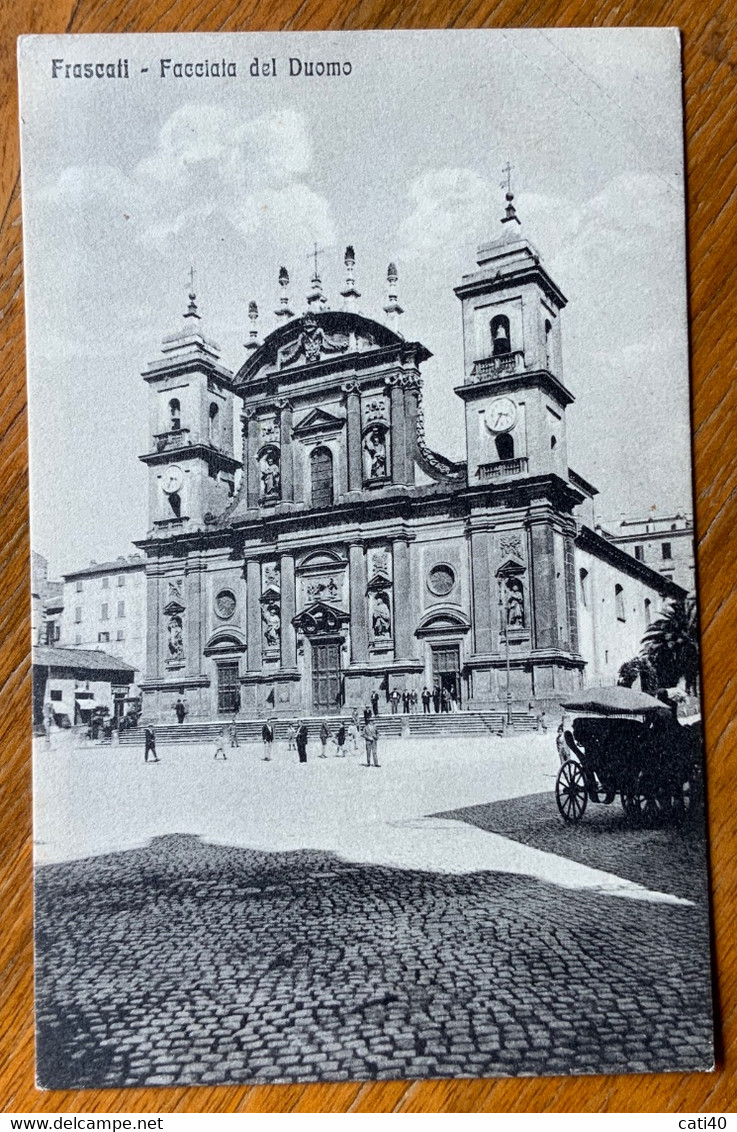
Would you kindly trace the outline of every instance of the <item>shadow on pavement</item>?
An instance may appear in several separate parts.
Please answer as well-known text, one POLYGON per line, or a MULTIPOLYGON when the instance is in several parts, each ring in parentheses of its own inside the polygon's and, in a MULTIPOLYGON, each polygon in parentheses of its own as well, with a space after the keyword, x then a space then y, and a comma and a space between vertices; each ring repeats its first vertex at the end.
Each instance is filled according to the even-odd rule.
POLYGON ((553 793, 531 795, 437 813, 432 817, 458 820, 522 843, 616 875, 654 890, 668 893, 705 905, 707 901, 707 881, 704 822, 699 818, 686 825, 651 829, 635 828, 626 821, 618 801, 609 806, 590 804, 580 824, 575 826, 565 824, 559 815, 553 793))

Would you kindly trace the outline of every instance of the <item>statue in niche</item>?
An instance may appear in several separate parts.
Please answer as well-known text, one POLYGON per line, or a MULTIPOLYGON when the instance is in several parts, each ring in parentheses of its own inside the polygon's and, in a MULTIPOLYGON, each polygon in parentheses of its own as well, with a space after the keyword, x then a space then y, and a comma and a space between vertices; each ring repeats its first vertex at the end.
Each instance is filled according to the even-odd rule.
POLYGON ((383 591, 379 591, 374 596, 374 606, 372 620, 372 628, 373 636, 378 639, 391 637, 391 615, 390 602, 387 593, 383 591))
POLYGON ((367 473, 369 479, 387 478, 387 459, 386 430, 380 426, 373 426, 367 433, 364 439, 364 452, 366 457, 367 473))
POLYGON ((508 628, 523 628, 525 623, 524 596, 522 584, 516 577, 507 578, 505 583, 506 595, 506 623, 508 628))
POLYGON ((281 622, 280 609, 277 604, 272 602, 265 605, 262 610, 263 634, 265 643, 268 648, 278 648, 280 643, 281 629, 281 622))
POLYGON ((259 462, 261 473, 261 498, 267 500, 279 500, 281 488, 279 453, 276 448, 267 448, 262 455, 259 462))
POLYGON ((183 625, 181 617, 179 615, 170 617, 167 624, 168 646, 168 656, 170 661, 176 661, 184 659, 183 625))

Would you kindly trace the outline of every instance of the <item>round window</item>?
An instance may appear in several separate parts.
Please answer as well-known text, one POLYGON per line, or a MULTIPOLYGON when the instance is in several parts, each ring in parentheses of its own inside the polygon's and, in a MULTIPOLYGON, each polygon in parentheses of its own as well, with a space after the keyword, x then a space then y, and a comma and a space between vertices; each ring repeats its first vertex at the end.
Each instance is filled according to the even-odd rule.
POLYGON ((428 587, 432 593, 438 596, 445 596, 450 593, 455 584, 455 573, 449 565, 444 564, 440 564, 435 566, 430 570, 427 583, 428 587))
POLYGON ((234 594, 229 590, 221 590, 216 597, 215 606, 216 612, 218 616, 224 619, 229 619, 234 615, 236 607, 236 599, 234 594))

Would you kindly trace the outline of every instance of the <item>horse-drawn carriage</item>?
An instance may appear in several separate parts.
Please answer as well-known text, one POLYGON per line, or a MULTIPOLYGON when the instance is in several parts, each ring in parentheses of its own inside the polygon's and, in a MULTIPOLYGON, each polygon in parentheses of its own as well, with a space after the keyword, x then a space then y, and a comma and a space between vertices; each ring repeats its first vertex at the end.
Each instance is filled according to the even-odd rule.
POLYGON ((681 820, 694 806, 700 794, 701 737, 699 724, 681 725, 667 705, 652 697, 628 688, 595 688, 563 703, 565 710, 573 716, 572 725, 563 731, 563 742, 558 741, 561 764, 556 780, 555 793, 559 812, 567 823, 581 821, 589 802, 611 804, 618 796, 628 819, 645 824, 655 824, 668 820, 681 820))

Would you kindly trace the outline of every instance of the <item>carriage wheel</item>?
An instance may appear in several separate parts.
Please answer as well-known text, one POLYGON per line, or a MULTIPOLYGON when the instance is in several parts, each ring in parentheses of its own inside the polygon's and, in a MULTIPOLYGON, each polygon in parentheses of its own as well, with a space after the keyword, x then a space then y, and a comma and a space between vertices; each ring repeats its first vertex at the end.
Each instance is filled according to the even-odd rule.
POLYGON ((565 822, 573 824, 581 820, 585 811, 588 799, 588 795, 585 777, 581 765, 576 760, 568 759, 561 767, 557 775, 555 788, 556 800, 559 811, 565 822))

